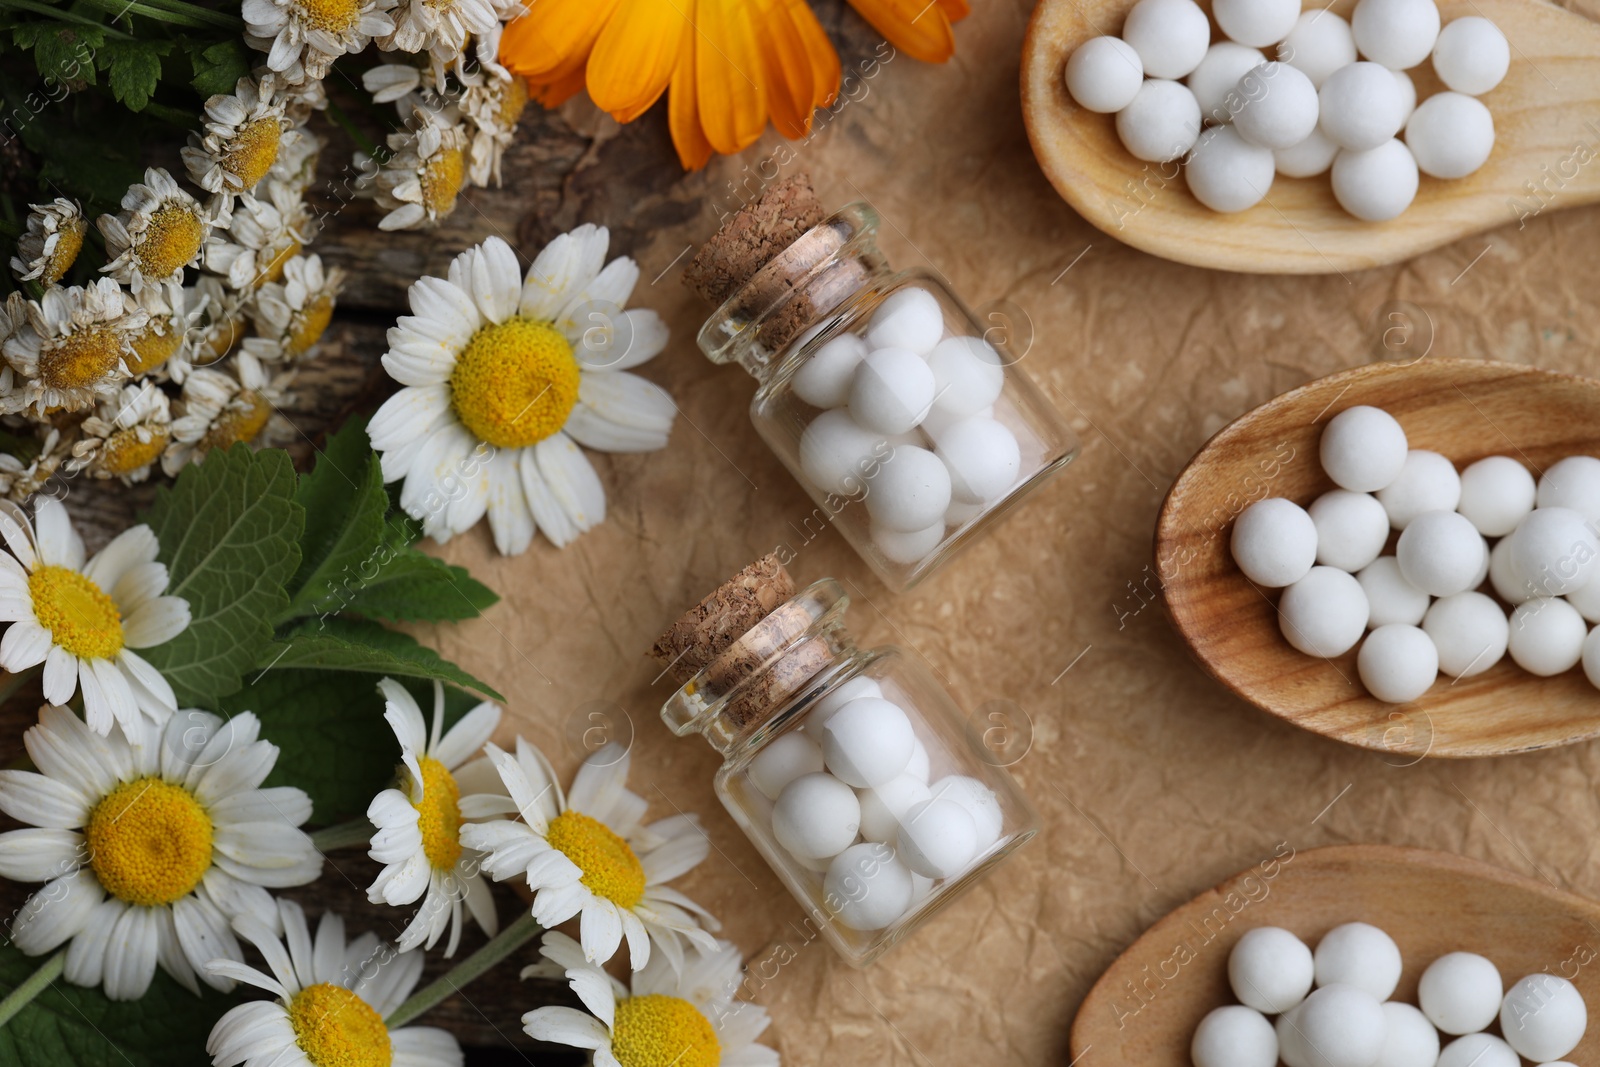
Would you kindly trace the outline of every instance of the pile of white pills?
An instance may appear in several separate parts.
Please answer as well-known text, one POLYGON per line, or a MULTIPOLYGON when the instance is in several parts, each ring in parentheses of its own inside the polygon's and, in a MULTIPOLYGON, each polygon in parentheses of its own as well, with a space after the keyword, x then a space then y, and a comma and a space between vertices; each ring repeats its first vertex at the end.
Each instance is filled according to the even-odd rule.
POLYGON ((841 925, 861 932, 883 929, 920 904, 939 882, 965 874, 1001 840, 1004 818, 997 795, 978 779, 954 773, 933 779, 934 765, 905 704, 893 701, 876 679, 858 675, 819 700, 802 727, 772 740, 752 759, 745 771, 750 785, 771 802, 772 837, 800 867, 821 876, 821 900, 841 925))
POLYGON ((1292 932, 1275 926, 1247 930, 1235 945, 1228 960, 1229 983, 1239 1003, 1216 1008, 1202 1019, 1191 1040, 1191 1057, 1195 1067, 1339 1067, 1521 1067, 1522 1059, 1549 1067, 1572 1067, 1560 1059, 1578 1046, 1588 1025, 1585 1001, 1570 980, 1546 972, 1526 976, 1505 990, 1498 967, 1484 955, 1454 951, 1432 961, 1419 978, 1416 1006, 1392 999, 1402 972, 1402 955, 1390 935, 1373 925, 1352 921, 1329 930, 1313 951, 1292 932), (1498 1022, 1499 1034, 1488 1032, 1498 1022))
POLYGON ((1261 499, 1239 514, 1232 536, 1232 555, 1248 579, 1263 587, 1282 589, 1278 616, 1284 637, 1301 653, 1334 658, 1361 644, 1356 666, 1367 691, 1380 700, 1402 704, 1423 695, 1442 673, 1455 679, 1481 674, 1507 655, 1527 672, 1548 678, 1581 665, 1591 683, 1600 688, 1600 587, 1600 458, 1568 456, 1534 476, 1518 458, 1491 455, 1458 471, 1450 459, 1432 451, 1411 449, 1399 421, 1377 407, 1355 406, 1330 419, 1319 443, 1322 467, 1337 486, 1304 508, 1283 498, 1261 499), (1398 532, 1393 554, 1384 554, 1392 530, 1398 532))
POLYGON ((1182 160, 1189 189, 1201 203, 1218 212, 1242 211, 1265 199, 1276 175, 1301 179, 1330 172, 1334 196, 1348 213, 1365 221, 1384 221, 1400 215, 1415 198, 1421 173, 1440 179, 1464 178, 1485 164, 1496 140, 1492 115, 1478 97, 1496 87, 1509 69, 1510 49, 1506 37, 1486 18, 1468 15, 1443 25, 1435 0, 1359 0, 1349 21, 1316 5, 1302 13, 1299 0, 1215 0, 1212 13, 1223 38, 1212 43, 1211 21, 1193 0, 1138 0, 1125 19, 1122 37, 1097 36, 1076 49, 1065 64, 1065 82, 1072 99, 1089 111, 1116 114, 1116 131, 1130 154, 1151 164, 1182 160), (1444 90, 1418 103, 1414 81, 1406 72, 1430 59, 1444 90))
POLYGON ((838 334, 817 348, 794 372, 790 385, 794 396, 822 412, 809 422, 798 441, 801 471, 822 493, 853 497, 863 492, 874 544, 892 564, 911 565, 923 559, 945 542, 947 527, 961 527, 1005 497, 1022 478, 1022 452, 1017 436, 996 409, 1006 382, 1000 355, 982 338, 948 333, 939 300, 925 288, 907 287, 890 294, 874 312, 862 332, 838 334))

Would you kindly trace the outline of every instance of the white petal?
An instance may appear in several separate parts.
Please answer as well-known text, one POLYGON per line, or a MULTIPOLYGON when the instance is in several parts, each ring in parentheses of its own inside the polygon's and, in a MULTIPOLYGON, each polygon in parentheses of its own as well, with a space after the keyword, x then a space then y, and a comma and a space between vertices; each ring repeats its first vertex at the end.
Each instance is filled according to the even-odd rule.
POLYGON ((587 957, 597 963, 604 963, 614 955, 621 942, 623 929, 616 905, 607 898, 596 897, 594 903, 584 908, 580 920, 580 939, 587 957))
POLYGON ((604 746, 589 756, 580 767, 568 792, 567 806, 602 822, 609 822, 618 801, 625 791, 625 783, 631 761, 630 752, 613 742, 604 746))
POLYGON ((479 309, 485 318, 494 323, 502 323, 517 311, 521 287, 521 278, 515 254, 507 243, 498 237, 490 237, 479 246, 471 264, 472 295, 479 309))
POLYGON ((11 624, 0 639, 0 666, 14 674, 44 661, 52 645, 51 635, 31 619, 22 619, 11 624))
POLYGON ((106 996, 112 1000, 134 1000, 143 996, 153 978, 158 956, 158 922, 156 910, 139 907, 128 907, 112 930, 106 954, 104 985, 106 996))
MULTIPOLYGON (((600 372, 624 370, 641 365, 657 356, 665 347, 669 339, 669 329, 655 310, 635 308, 625 311, 619 316, 613 316, 605 333, 605 344, 597 350, 587 343, 575 345, 574 352, 585 372, 600 372)), ((586 343, 592 335, 586 331, 582 338, 586 343)))
POLYGON ((95 801, 73 784, 33 772, 17 770, 0 770, 0 811, 31 826, 58 829, 76 829, 83 826, 95 801))
POLYGON ((664 448, 677 408, 670 395, 662 388, 629 372, 587 373, 580 380, 579 402, 569 417, 564 430, 587 447, 606 452, 646 452, 664 448))
POLYGON ((77 691, 78 671, 78 658, 59 645, 52 645, 46 657, 42 679, 43 696, 50 704, 66 705, 77 691))
POLYGON ((519 555, 528 548, 536 529, 535 522, 524 495, 518 469, 518 458, 523 450, 498 449, 488 463, 486 512, 497 549, 502 555, 519 555))
POLYGON ((576 344, 580 338, 583 330, 594 325, 587 313, 596 310, 609 317, 621 315, 640 273, 638 265, 629 257, 620 257, 610 263, 586 286, 571 297, 554 318, 554 324, 568 339, 576 344))
MULTIPOLYGON (((129 528, 117 536, 89 561, 84 570, 85 575, 103 590, 112 590, 131 567, 156 561, 159 545, 150 526, 140 524, 129 528)), ((119 602, 118 606, 125 611, 131 606, 119 602)))
POLYGON ((397 447, 432 429, 439 420, 450 416, 450 392, 448 386, 441 383, 435 385, 407 387, 400 390, 380 407, 368 424, 367 431, 373 448, 382 452, 397 447))
POLYGON ((166 566, 158 562, 135 564, 127 569, 111 589, 110 594, 121 610, 130 611, 136 606, 163 593, 167 586, 169 578, 166 566))
POLYGON ((100 986, 106 974, 111 935, 118 922, 129 907, 121 901, 113 898, 101 900, 90 912, 78 934, 74 935, 69 947, 63 975, 69 983, 89 987, 100 986))
POLYGON ((57 828, 24 828, 0 834, 0 878, 28 882, 43 882, 58 878, 77 869, 85 860, 83 835, 73 830, 57 828))
POLYGON ((390 1032, 390 1040, 394 1058, 392 1067, 460 1067, 464 1061, 463 1054, 454 1036, 447 1031, 433 1027, 407 1026, 390 1032))
POLYGON ((208 809, 214 823, 220 826, 232 823, 280 820, 292 826, 302 826, 312 815, 312 800, 303 790, 292 786, 279 786, 234 794, 212 802, 208 809))
POLYGON ((518 453, 518 471, 523 492, 528 508, 537 526, 554 545, 562 548, 577 537, 579 532, 573 524, 541 473, 535 449, 527 447, 518 453))
POLYGON ((558 433, 533 447, 545 483, 572 525, 578 532, 586 532, 604 520, 606 500, 604 488, 591 463, 574 441, 565 434, 558 433))
POLYGON ((453 770, 479 751, 493 734, 500 721, 502 713, 499 707, 491 702, 483 702, 476 706, 453 725, 430 754, 448 769, 453 770))
POLYGON ((177 711, 175 695, 169 682, 147 661, 129 649, 124 649, 118 656, 116 661, 130 687, 136 702, 143 713, 159 723, 177 711))
POLYGON ((34 524, 40 558, 45 565, 61 566, 80 572, 84 567, 86 553, 81 537, 74 528, 64 506, 55 498, 47 497, 40 500, 36 508, 34 524))
POLYGON ((522 290, 519 311, 523 316, 551 321, 572 295, 586 287, 600 271, 609 243, 609 233, 606 228, 585 224, 568 233, 557 236, 540 253, 528 271, 522 290))
POLYGON ((10 933, 16 947, 28 955, 38 955, 51 951, 83 930, 95 908, 105 898, 103 889, 89 870, 78 870, 51 881, 30 897, 12 920, 10 933))
POLYGON ((563 1006, 545 1006, 529 1012, 523 1016, 524 1030, 534 1039, 594 1050, 609 1047, 610 1035, 604 1024, 587 1013, 563 1006))
POLYGON ((149 648, 165 643, 184 631, 191 621, 190 606, 184 598, 172 596, 159 596, 143 603, 124 620, 125 641, 128 646, 135 649, 149 648))

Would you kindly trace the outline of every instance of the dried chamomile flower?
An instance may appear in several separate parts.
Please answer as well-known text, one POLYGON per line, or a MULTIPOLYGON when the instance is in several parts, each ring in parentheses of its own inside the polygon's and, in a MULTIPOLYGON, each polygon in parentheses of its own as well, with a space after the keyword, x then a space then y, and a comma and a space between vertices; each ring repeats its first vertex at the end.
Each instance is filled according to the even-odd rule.
POLYGON ((52 426, 35 426, 43 434, 38 453, 0 453, 0 495, 17 503, 25 502, 53 476, 70 453, 60 430, 52 426))
POLYGON ((138 298, 139 304, 150 314, 147 323, 131 340, 133 355, 126 360, 127 369, 133 377, 152 374, 170 375, 174 366, 187 363, 206 300, 191 290, 171 283, 158 287, 148 287, 138 298))
POLYGON ((326 272, 318 255, 295 257, 285 265, 282 282, 263 285, 258 293, 252 315, 256 336, 244 338, 243 349, 265 363, 296 363, 304 360, 320 339, 330 323, 338 294, 344 282, 344 272, 336 267, 326 272))
POLYGON ((469 178, 474 185, 486 188, 492 179, 495 186, 501 185, 501 157, 514 138, 518 122, 529 100, 526 83, 521 77, 513 76, 505 79, 494 77, 485 78, 480 85, 468 87, 462 95, 461 108, 473 131, 468 147, 469 178))
POLYGON ((129 285, 137 295, 145 286, 181 280, 183 269, 196 263, 207 246, 214 220, 212 214, 181 188, 165 169, 152 167, 146 170, 145 182, 132 185, 121 199, 122 210, 117 216, 103 215, 96 222, 105 238, 109 262, 101 269, 115 280, 129 285))
POLYGON ((393 21, 385 12, 393 0, 245 0, 241 12, 246 23, 246 42, 268 54, 267 65, 272 71, 284 73, 289 82, 324 79, 333 61, 343 54, 361 52, 371 39, 394 31, 393 21))
POLYGON ((32 205, 26 220, 26 230, 17 241, 17 254, 10 261, 11 268, 21 280, 38 280, 46 287, 56 285, 73 265, 82 247, 87 229, 87 221, 78 204, 65 198, 56 198, 52 203, 32 205))
POLYGON ((180 384, 193 366, 208 366, 239 350, 248 329, 247 318, 254 294, 229 289, 221 278, 214 275, 202 275, 194 286, 185 290, 185 306, 194 309, 198 316, 194 339, 187 352, 187 358, 169 362, 168 369, 171 379, 180 384))
POLYGON ((298 81, 289 77, 290 86, 286 101, 286 115, 295 126, 303 126, 309 119, 313 112, 326 110, 328 106, 328 99, 325 86, 320 79, 298 81))
POLYGON ((97 479, 119 478, 126 485, 144 481, 171 439, 171 419, 169 401, 166 394, 151 381, 124 385, 116 396, 100 402, 93 413, 79 426, 81 437, 73 444, 65 468, 70 473, 84 472, 97 479))
POLYGON ((46 290, 39 302, 21 300, 14 294, 10 312, 15 330, 3 343, 4 356, 15 376, 9 386, 0 375, 0 410, 11 412, 30 409, 42 415, 57 410, 80 411, 113 391, 128 375, 124 361, 133 356, 132 339, 147 323, 149 315, 125 290, 109 279, 100 278, 86 286, 56 287, 46 290))
POLYGON ((445 4, 437 0, 400 0, 389 13, 395 25, 393 33, 376 38, 381 50, 411 53, 426 52, 441 62, 450 63, 461 54, 471 34, 482 34, 499 22, 494 5, 488 0, 451 0, 445 4))
POLYGON ((389 212, 377 225, 383 230, 415 229, 433 226, 453 211, 466 176, 466 137, 454 105, 432 108, 429 102, 406 97, 399 102, 410 128, 387 136, 390 156, 381 166, 363 153, 356 154, 356 166, 363 172, 358 187, 389 212))
POLYGON ((285 116, 286 89, 276 75, 268 72, 258 80, 251 77, 240 78, 232 95, 213 95, 205 104, 206 117, 204 137, 191 133, 189 146, 182 149, 182 158, 192 180, 206 191, 231 197, 238 194, 252 195, 252 190, 265 177, 277 159, 284 129, 289 124, 285 116))
POLYGON ((277 184, 293 190, 302 197, 314 179, 318 159, 323 146, 323 139, 302 125, 285 130, 281 139, 277 159, 255 192, 257 197, 264 196, 268 184, 277 184))
POLYGON ((171 426, 172 439, 162 457, 162 468, 171 477, 212 448, 227 448, 235 443, 255 441, 276 421, 279 429, 288 423, 275 413, 276 405, 284 399, 283 389, 290 377, 284 374, 269 379, 261 364, 249 352, 241 352, 230 364, 228 370, 201 368, 188 373, 179 402, 181 409, 171 426))
POLYGON ((241 202, 228 226, 226 239, 215 243, 207 249, 205 264, 207 270, 224 276, 229 288, 246 292, 279 278, 284 264, 301 250, 313 234, 310 215, 298 189, 270 181, 260 188, 254 200, 241 202))
POLYGON ((390 103, 421 89, 423 84, 423 72, 419 67, 405 63, 384 63, 369 69, 362 74, 362 84, 376 104, 390 103))

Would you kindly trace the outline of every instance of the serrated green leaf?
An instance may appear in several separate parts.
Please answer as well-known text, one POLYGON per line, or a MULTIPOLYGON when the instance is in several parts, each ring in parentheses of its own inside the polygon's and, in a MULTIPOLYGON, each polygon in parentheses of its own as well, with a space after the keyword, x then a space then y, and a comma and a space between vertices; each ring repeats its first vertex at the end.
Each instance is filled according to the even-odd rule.
POLYGON ((108 83, 116 100, 135 112, 143 110, 158 85, 161 71, 161 57, 170 50, 170 42, 146 40, 107 43, 100 49, 98 57, 101 68, 108 71, 108 83))
MULTIPOLYGON (((25 1007, 0 1030, 0 1067, 209 1067, 212 1058, 204 1051, 207 1037, 215 1021, 241 997, 224 995, 202 985, 203 994, 198 998, 159 969, 146 995, 138 1001, 112 1002, 98 989, 81 988, 59 979, 25 1007)), ((6 993, 18 986, 45 961, 27 956, 8 944, 0 948, 0 985, 6 993)))
POLYGON ((31 45, 36 69, 49 85, 80 82, 95 84, 96 53, 103 45, 103 35, 90 27, 68 27, 38 32, 31 45))
POLYGON ((141 652, 172 684, 180 704, 210 705, 241 687, 243 672, 260 661, 272 640, 271 620, 279 616, 288 601, 282 585, 299 565, 298 538, 304 518, 294 501, 295 475, 287 454, 275 448, 254 452, 242 444, 211 451, 201 463, 187 468, 170 489, 162 488, 144 519, 159 537, 161 561, 170 569, 169 594, 187 598, 193 618, 188 628, 171 642, 141 652))
POLYGON ((334 617, 310 621, 263 651, 256 666, 266 673, 278 669, 297 669, 359 672, 405 678, 435 679, 480 692, 496 700, 504 700, 503 695, 409 636, 374 623, 334 617))
POLYGON ((384 544, 388 503, 378 458, 372 451, 363 420, 354 420, 330 437, 312 472, 299 480, 295 501, 305 510, 306 524, 301 540, 301 566, 289 586, 292 598, 284 617, 335 613, 344 610, 353 592, 378 573, 391 553, 384 544))
POLYGON ((193 75, 191 83, 198 93, 206 97, 234 92, 238 80, 250 72, 250 54, 241 40, 229 40, 211 46, 203 50, 191 52, 193 75))
POLYGON ((389 621, 457 621, 477 616, 500 599, 493 591, 472 577, 465 568, 448 564, 410 547, 397 550, 384 558, 374 577, 351 590, 342 610, 368 618, 389 621))

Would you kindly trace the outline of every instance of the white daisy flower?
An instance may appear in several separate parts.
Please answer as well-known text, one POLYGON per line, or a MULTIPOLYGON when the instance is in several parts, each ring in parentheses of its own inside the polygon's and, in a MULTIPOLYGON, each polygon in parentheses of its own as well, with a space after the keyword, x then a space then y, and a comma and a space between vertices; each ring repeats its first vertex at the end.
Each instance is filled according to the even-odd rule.
POLYGON ((192 366, 208 366, 239 350, 248 329, 247 315, 253 303, 254 290, 239 291, 229 288, 223 279, 215 275, 206 274, 199 277, 195 285, 184 290, 183 303, 197 314, 193 341, 187 347, 187 358, 170 362, 168 369, 171 379, 181 385, 192 366))
POLYGON ((17 255, 10 260, 10 266, 21 280, 38 280, 45 288, 56 285, 75 262, 82 247, 87 230, 87 220, 76 202, 59 197, 50 203, 32 205, 26 220, 26 230, 17 240, 17 255))
POLYGON ((66 469, 69 473, 85 472, 95 479, 119 478, 126 486, 144 481, 168 444, 171 436, 171 418, 168 396, 150 380, 124 386, 116 397, 102 402, 80 426, 80 437, 72 446, 66 469))
POLYGON ((402 757, 398 787, 382 790, 367 809, 367 816, 376 828, 369 857, 386 865, 367 892, 370 902, 401 906, 423 899, 423 905, 397 941, 400 949, 433 948, 448 926, 451 932, 445 956, 453 955, 460 939, 463 904, 489 937, 498 931, 497 915, 487 882, 479 875, 480 854, 461 845, 459 832, 464 820, 505 814, 513 810, 490 761, 478 755, 500 721, 501 710, 491 702, 480 703, 441 736, 444 707, 444 688, 436 680, 431 733, 415 700, 399 683, 385 677, 379 687, 386 701, 385 717, 400 742, 402 757))
MULTIPOLYGON (((535 1039, 591 1050, 595 1067, 779 1067, 777 1051, 754 1042, 771 1022, 764 1007, 733 998, 742 978, 742 960, 734 945, 718 940, 710 951, 693 951, 679 973, 656 959, 631 977, 631 989, 587 960, 580 946, 562 933, 546 933, 539 953, 564 971, 569 984, 589 1012, 562 1006, 539 1007, 523 1015, 524 1030, 535 1039)), ((541 972, 541 964, 525 969, 524 978, 541 972)))
POLYGON ((118 281, 128 284, 137 295, 146 286, 172 281, 181 283, 183 269, 197 263, 210 238, 214 217, 176 183, 165 169, 147 168, 144 183, 131 185, 120 202, 123 209, 117 216, 101 215, 96 223, 105 238, 108 263, 100 269, 118 281))
POLYGON ((527 549, 537 526, 558 547, 604 520, 606 500, 600 479, 578 445, 611 452, 642 452, 664 448, 677 407, 664 389, 626 371, 658 355, 667 341, 667 327, 652 309, 621 311, 638 279, 638 266, 625 256, 603 266, 609 238, 606 228, 586 225, 549 243, 522 278, 514 251, 497 237, 456 256, 446 278, 424 277, 409 288, 411 312, 390 329, 384 367, 404 387, 381 407, 367 427, 387 481, 404 479, 401 504, 439 542, 472 527, 486 512, 500 553, 517 554, 527 549))
POLYGON ((64 707, 46 706, 24 736, 26 749, 38 771, 0 770, 0 810, 31 827, 0 835, 0 876, 22 882, 49 882, 25 904, 10 928, 14 944, 27 955, 47 954, 70 940, 63 975, 75 985, 101 986, 113 1001, 142 997, 158 964, 180 983, 198 993, 197 977, 224 992, 232 988, 230 977, 201 970, 211 959, 243 960, 228 920, 246 914, 276 921, 268 889, 307 884, 320 874, 322 858, 300 826, 311 814, 310 798, 296 787, 259 788, 278 757, 275 745, 258 739, 259 723, 248 711, 225 722, 212 714, 190 710, 172 718, 164 730, 144 726, 100 736, 64 707))
POLYGON ((202 368, 192 370, 185 379, 179 404, 181 409, 171 426, 172 440, 162 457, 163 470, 171 477, 212 448, 226 448, 238 442, 251 442, 287 427, 287 422, 277 412, 277 406, 285 399, 283 389, 290 375, 269 376, 251 353, 242 351, 225 370, 202 368))
POLYGON ((86 718, 94 732, 106 735, 114 722, 132 730, 144 715, 159 725, 177 710, 173 689, 160 673, 133 650, 164 644, 188 628, 191 607, 182 597, 167 595, 168 569, 156 559, 160 544, 147 524, 132 525, 86 562, 86 549, 60 501, 49 497, 38 502, 32 524, 18 509, 0 512, 0 533, 12 555, 0 555, 0 620, 11 623, 0 640, 0 667, 15 673, 43 663, 43 696, 53 704, 65 705, 81 687, 86 718))
POLYGON ((293 257, 284 267, 282 282, 267 283, 258 290, 252 314, 256 335, 242 341, 245 350, 266 363, 296 363, 304 360, 321 338, 331 321, 337 297, 345 278, 344 270, 336 267, 325 271, 319 255, 293 257))
POLYGON ((485 33, 499 22, 495 8, 489 0, 453 0, 445 4, 437 0, 401 0, 388 12, 395 25, 393 33, 376 38, 380 50, 413 53, 428 52, 438 61, 450 63, 460 56, 471 35, 485 33))
POLYGON ((234 94, 213 95, 205 104, 204 136, 191 133, 189 145, 180 151, 190 178, 200 187, 214 194, 222 194, 230 201, 235 194, 249 195, 268 173, 278 157, 282 135, 288 123, 285 113, 287 90, 277 75, 267 72, 258 79, 249 76, 238 80, 234 94))
POLYGON ((14 293, 8 310, 15 328, 2 347, 8 367, 0 376, 0 402, 9 413, 30 408, 41 415, 54 409, 78 411, 111 394, 128 376, 126 361, 134 355, 132 340, 147 323, 150 314, 113 280, 101 277, 85 286, 50 287, 37 302, 24 300, 14 293))
POLYGON ((147 324, 129 340, 134 353, 124 361, 128 372, 135 377, 153 374, 172 376, 181 381, 182 370, 187 368, 196 340, 201 334, 200 324, 207 302, 194 291, 175 284, 146 287, 137 301, 149 314, 147 324))
POLYGON ((377 223, 381 230, 429 228, 453 212, 466 176, 466 132, 459 124, 459 113, 454 105, 422 100, 420 94, 412 94, 396 102, 407 128, 386 136, 387 154, 381 165, 365 152, 355 152, 354 161, 359 173, 357 191, 372 198, 388 213, 377 223))
POLYGON ((278 999, 251 1001, 231 1008, 214 1024, 205 1047, 217 1067, 462 1067, 463 1054, 450 1032, 432 1027, 388 1028, 383 1020, 406 1000, 423 972, 423 952, 398 952, 369 932, 347 943, 342 918, 324 911, 313 940, 303 910, 293 902, 280 900, 275 925, 249 915, 236 921, 237 932, 260 949, 271 973, 221 958, 207 968, 214 973, 264 989, 278 999))
POLYGON ((205 253, 206 270, 222 275, 231 289, 247 292, 279 279, 286 263, 301 251, 315 233, 314 226, 300 188, 268 180, 257 188, 255 199, 242 201, 232 214, 225 239, 213 243, 205 253))
POLYGON ((491 76, 480 80, 480 84, 466 88, 462 94, 461 108, 473 130, 468 149, 469 177, 473 184, 486 188, 492 179, 495 186, 501 185, 501 158, 515 137, 518 122, 529 100, 526 83, 519 75, 505 78, 491 76))
POLYGON ((384 12, 393 0, 244 0, 241 12, 246 24, 246 42, 268 54, 267 67, 276 72, 285 73, 287 81, 322 80, 337 57, 362 51, 372 38, 393 32, 394 23, 384 12))
POLYGON ((39 451, 29 457, 0 452, 0 495, 17 503, 24 502, 45 485, 69 456, 68 441, 56 427, 36 426, 35 430, 41 434, 39 451))
POLYGON ((519 736, 515 758, 492 744, 485 746, 522 821, 497 820, 461 826, 461 844, 485 853, 481 866, 497 881, 523 875, 534 894, 531 915, 547 929, 578 916, 585 958, 603 964, 627 941, 632 969, 639 970, 652 958, 652 943, 675 969, 682 966, 684 940, 714 950, 714 940, 701 926, 716 929, 715 919, 684 895, 664 884, 698 865, 709 852, 709 842, 694 816, 678 815, 646 826, 641 824, 647 801, 625 788, 630 755, 611 744, 592 754, 583 764, 565 798, 545 756, 519 736))

